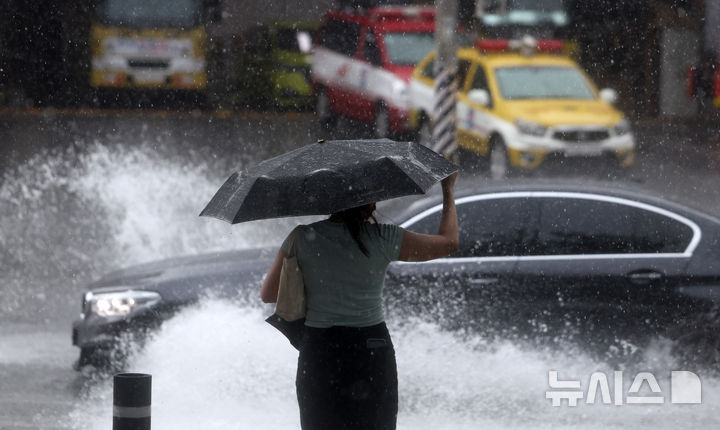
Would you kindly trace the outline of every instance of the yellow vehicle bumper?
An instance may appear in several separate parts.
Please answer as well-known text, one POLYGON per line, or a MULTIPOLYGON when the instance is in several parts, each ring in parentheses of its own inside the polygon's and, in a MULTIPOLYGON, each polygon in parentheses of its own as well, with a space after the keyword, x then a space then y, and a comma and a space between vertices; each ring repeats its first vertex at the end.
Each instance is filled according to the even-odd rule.
POLYGON ((207 76, 203 73, 194 73, 178 72, 166 74, 132 73, 125 71, 101 70, 95 70, 91 72, 90 81, 92 87, 97 88, 135 88, 158 89, 176 89, 201 90, 207 88, 207 76))
MULTIPOLYGON (((509 146, 507 148, 509 162, 512 167, 528 170, 537 169, 552 154, 558 154, 562 157, 562 152, 555 152, 542 148, 528 148, 520 149, 509 146)), ((475 134, 469 133, 463 130, 457 130, 457 142, 460 147, 466 150, 484 157, 488 156, 490 150, 489 139, 475 134)), ((634 147, 612 148, 607 148, 600 155, 614 154, 619 165, 623 167, 628 167, 634 164, 635 158, 635 152, 634 147)), ((588 156, 588 158, 592 158, 596 156, 588 156)))
MULTIPOLYGON (((538 168, 543 163, 550 153, 549 151, 539 150, 520 150, 508 148, 508 154, 510 165, 517 168, 530 170, 538 168)), ((608 153, 614 153, 618 163, 622 167, 628 167, 634 164, 635 158, 635 151, 631 148, 626 149, 621 149, 605 152, 608 153)))

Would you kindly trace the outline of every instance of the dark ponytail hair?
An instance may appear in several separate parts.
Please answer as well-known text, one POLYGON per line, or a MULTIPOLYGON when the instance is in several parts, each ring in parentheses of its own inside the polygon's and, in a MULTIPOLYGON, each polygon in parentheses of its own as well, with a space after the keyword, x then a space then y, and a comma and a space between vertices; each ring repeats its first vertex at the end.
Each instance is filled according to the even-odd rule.
POLYGON ((377 221, 374 216, 373 213, 375 209, 375 203, 371 203, 363 206, 348 209, 332 214, 330 218, 331 221, 343 222, 348 229, 352 237, 363 254, 367 257, 369 257, 369 251, 362 241, 361 238, 361 234, 365 228, 365 223, 368 219, 372 219, 377 226, 377 221))

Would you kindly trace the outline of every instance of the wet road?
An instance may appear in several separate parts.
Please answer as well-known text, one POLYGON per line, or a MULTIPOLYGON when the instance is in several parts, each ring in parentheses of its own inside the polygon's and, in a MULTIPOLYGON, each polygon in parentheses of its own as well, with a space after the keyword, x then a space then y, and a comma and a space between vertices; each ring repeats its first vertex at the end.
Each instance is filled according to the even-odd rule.
POLYGON ((46 429, 51 430, 72 428, 67 420, 74 402, 79 396, 83 386, 88 381, 68 366, 75 358, 75 352, 69 344, 67 330, 62 330, 26 324, 11 324, 5 323, 0 330, 0 429, 5 430, 46 429))
MULTIPOLYGON (((27 216, 34 211, 43 211, 40 201, 50 195, 47 205, 65 204, 64 195, 45 183, 66 181, 73 194, 91 178, 113 175, 113 162, 118 170, 129 169, 128 177, 141 174, 131 169, 135 164, 157 168, 157 176, 172 178, 172 185, 184 183, 177 177, 197 175, 210 177, 208 188, 215 186, 232 170, 249 163, 276 155, 319 138, 363 136, 364 131, 355 124, 345 124, 342 131, 330 134, 320 130, 311 114, 246 114, 220 115, 205 113, 68 111, 0 111, 1 171, 4 175, 0 196, 16 198, 17 216, 28 218, 17 224, 58 220, 58 229, 71 232, 59 236, 65 242, 86 244, 72 269, 62 267, 62 260, 76 258, 62 252, 45 255, 41 249, 66 246, 49 239, 43 241, 29 233, 39 244, 24 249, 22 234, 7 231, 1 232, 0 245, 4 250, 0 262, 2 271, 10 274, 1 297, 5 302, 0 322, 0 430, 84 428, 81 403, 83 396, 96 382, 71 370, 77 351, 70 344, 70 323, 77 313, 77 299, 84 283, 116 264, 147 260, 155 255, 164 256, 194 248, 150 233, 133 240, 140 249, 151 249, 148 253, 105 257, 105 264, 90 263, 93 258, 101 258, 106 237, 100 235, 95 242, 87 244, 77 237, 94 229, 93 225, 70 225, 61 220, 63 212, 49 212, 38 220, 27 216), (107 169, 77 178, 73 169, 89 170, 88 158, 107 169), (59 260, 57 272, 37 269, 51 257, 59 260), (59 278, 59 283, 69 285, 66 290, 54 291, 40 285, 59 278), (25 188, 19 183, 29 178, 44 183, 43 188, 30 182, 25 188), (169 251, 154 245, 155 241, 166 241, 169 251), (204 165, 193 171, 195 161, 204 165), (169 171, 163 161, 173 163, 169 171), (141 156, 131 151, 139 147, 141 156)), ((668 124, 659 121, 636 124, 639 147, 638 162, 626 179, 638 182, 662 195, 720 215, 720 148, 695 141, 695 128, 686 124, 668 124)), ((463 181, 484 181, 483 175, 464 174, 463 181)), ((134 224, 118 234, 142 230, 142 225, 134 224)), ((14 216, 14 209, 7 209, 2 216, 14 216)), ((154 187, 163 178, 151 177, 154 187)), ((542 175, 554 176, 563 172, 548 172, 542 175)), ((589 171, 589 175, 602 176, 601 172, 589 171)), ((137 219, 147 219, 149 215, 141 213, 137 219)))

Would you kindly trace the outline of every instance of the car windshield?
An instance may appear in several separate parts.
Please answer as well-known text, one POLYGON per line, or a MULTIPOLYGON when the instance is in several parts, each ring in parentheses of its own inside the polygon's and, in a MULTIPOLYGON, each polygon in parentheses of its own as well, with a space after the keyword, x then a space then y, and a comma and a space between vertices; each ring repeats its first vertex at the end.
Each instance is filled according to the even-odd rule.
POLYGON ((156 0, 152 1, 142 0, 105 0, 98 3, 96 11, 99 20, 108 25, 142 28, 152 28, 162 26, 194 26, 200 23, 202 10, 200 0, 156 0))
POLYGON ((503 98, 510 100, 537 99, 583 99, 587 100, 595 98, 595 93, 584 77, 577 69, 569 67, 541 66, 502 67, 495 70, 499 88, 503 98))
POLYGON ((536 27, 531 30, 537 36, 546 36, 553 37, 552 31, 548 32, 551 28, 566 26, 569 22, 569 16, 562 0, 508 0, 504 2, 493 1, 485 2, 481 18, 483 25, 487 27, 493 37, 509 37, 521 36, 523 32, 528 32, 527 26, 536 27), (505 34, 497 32, 505 29, 505 34))
POLYGON ((429 32, 396 32, 385 34, 384 39, 385 46, 390 63, 398 65, 415 65, 427 55, 434 47, 434 34, 429 32))
POLYGON ((562 0, 507 0, 507 8, 509 11, 518 10, 532 10, 542 12, 546 12, 563 11, 564 9, 562 0))

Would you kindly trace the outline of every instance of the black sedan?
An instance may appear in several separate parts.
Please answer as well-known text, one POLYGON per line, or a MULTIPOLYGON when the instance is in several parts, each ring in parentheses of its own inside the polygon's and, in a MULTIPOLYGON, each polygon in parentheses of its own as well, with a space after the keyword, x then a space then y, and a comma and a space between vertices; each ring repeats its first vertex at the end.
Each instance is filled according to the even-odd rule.
MULTIPOLYGON (((720 219, 653 196, 643 190, 620 188, 610 184, 550 183, 542 184, 512 183, 487 187, 476 186, 458 190, 456 200, 460 225, 460 250, 453 256, 424 263, 392 263, 385 281, 388 318, 416 315, 434 320, 449 330, 465 330, 478 335, 544 343, 577 341, 601 352, 627 334, 638 340, 664 336, 713 344, 706 338, 715 336, 714 308, 720 297, 720 219)), ((73 344, 81 349, 79 365, 106 362, 109 357, 122 357, 128 342, 138 342, 177 311, 207 296, 257 302, 260 283, 278 248, 248 250, 179 258, 150 263, 113 272, 93 283, 83 295, 81 316, 73 325, 73 344)), ((440 196, 392 200, 381 206, 379 212, 404 227, 422 233, 436 233, 441 213, 440 196)))

